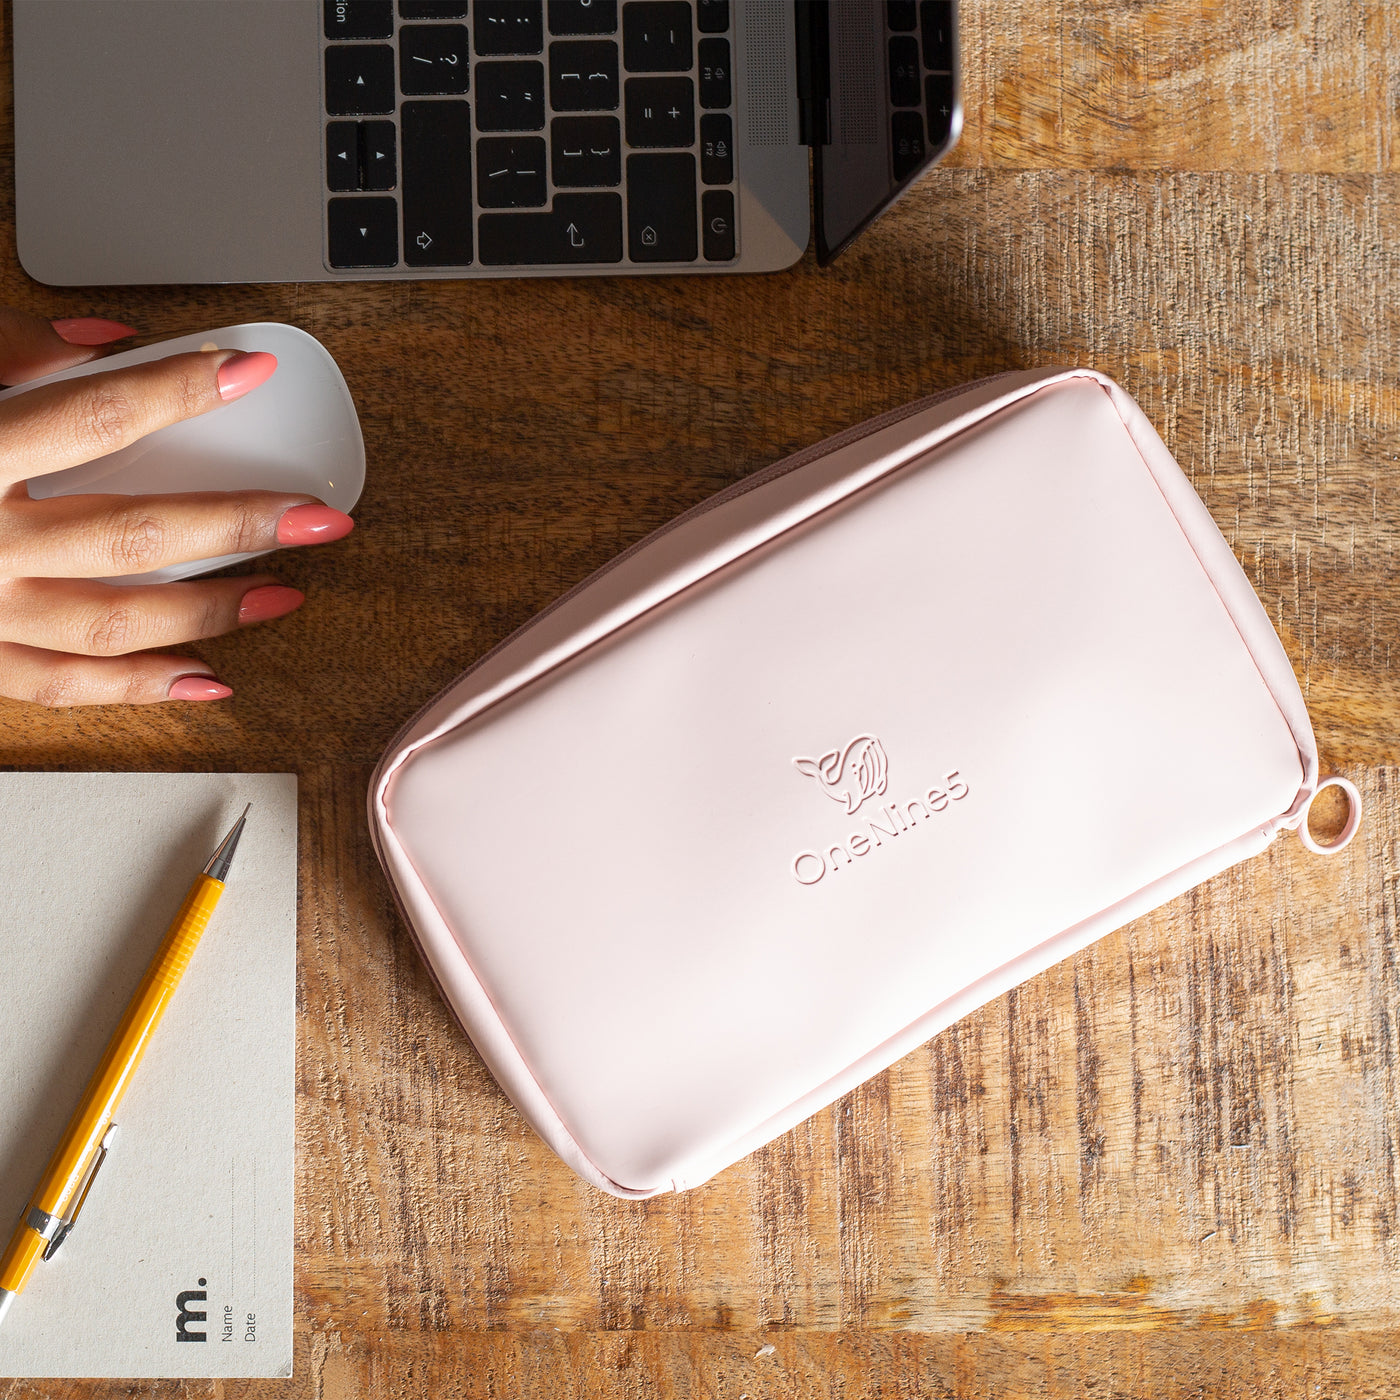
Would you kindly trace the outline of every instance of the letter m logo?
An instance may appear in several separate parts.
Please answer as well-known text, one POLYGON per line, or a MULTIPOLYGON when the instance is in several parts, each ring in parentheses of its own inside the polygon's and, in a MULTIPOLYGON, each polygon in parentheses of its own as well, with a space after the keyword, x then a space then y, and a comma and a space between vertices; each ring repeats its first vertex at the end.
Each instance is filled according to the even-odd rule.
MULTIPOLYGON (((206 1311, 190 1309, 191 1302, 206 1302, 207 1292, 202 1288, 197 1290, 189 1290, 179 1293, 175 1301, 179 1310, 176 1322, 176 1342, 206 1342, 206 1333, 202 1331, 190 1331, 187 1326, 191 1323, 204 1323, 208 1317, 206 1311)), ((201 1286, 206 1281, 200 1279, 201 1286)))

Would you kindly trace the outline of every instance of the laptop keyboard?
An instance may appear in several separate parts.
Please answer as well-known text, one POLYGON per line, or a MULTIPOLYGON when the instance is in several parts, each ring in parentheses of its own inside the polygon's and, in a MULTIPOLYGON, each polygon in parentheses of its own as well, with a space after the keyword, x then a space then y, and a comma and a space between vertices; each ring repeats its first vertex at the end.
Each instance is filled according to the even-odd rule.
POLYGON ((891 105, 896 109, 892 115, 892 155, 894 180, 901 182, 923 165, 930 151, 938 151, 950 136, 956 95, 954 9, 952 0, 886 0, 891 105))
POLYGON ((731 262, 737 257, 731 6, 723 0, 396 0, 323 0, 328 264, 336 269, 427 269, 731 262))

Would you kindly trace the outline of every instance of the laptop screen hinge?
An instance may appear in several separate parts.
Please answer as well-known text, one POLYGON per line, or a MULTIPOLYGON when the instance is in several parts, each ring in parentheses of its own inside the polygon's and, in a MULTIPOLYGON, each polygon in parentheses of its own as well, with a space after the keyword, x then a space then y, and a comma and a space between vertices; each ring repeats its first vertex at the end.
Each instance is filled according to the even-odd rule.
POLYGON ((799 142, 812 147, 831 144, 829 36, 829 0, 795 0, 796 75, 799 110, 799 142))

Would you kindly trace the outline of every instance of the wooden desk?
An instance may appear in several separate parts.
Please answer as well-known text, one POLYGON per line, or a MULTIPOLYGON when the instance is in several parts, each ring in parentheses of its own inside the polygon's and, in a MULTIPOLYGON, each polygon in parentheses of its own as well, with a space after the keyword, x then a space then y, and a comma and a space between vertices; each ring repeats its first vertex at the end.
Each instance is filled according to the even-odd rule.
MULTIPOLYGON (((1400 8, 1374 0, 1234 5, 1205 0, 965 0, 968 130, 960 151, 826 273, 811 263, 770 278, 55 291, 30 283, 15 263, 7 165, 2 297, 48 315, 113 314, 155 339, 237 320, 285 319, 318 335, 342 364, 362 411, 371 467, 356 534, 343 545, 282 555, 276 569, 310 596, 295 618, 199 648, 238 691, 229 705, 51 713, 0 705, 0 761, 25 767, 295 769, 302 779, 296 1381, 141 1387, 141 1393, 235 1396, 645 1398, 1331 1396, 1393 1394, 1400 1357, 1400 739, 1400 402, 1400 152, 1394 111, 1400 8), (1050 362, 1093 364, 1119 377, 1160 427, 1254 580, 1302 678, 1326 761, 1362 785, 1369 805, 1363 836, 1338 860, 1310 858, 1293 838, 992 1004, 701 1191, 632 1205, 587 1190, 522 1126, 440 1004, 393 911, 364 832, 363 795, 370 767, 402 718, 476 656, 591 569, 686 506, 795 447, 919 395, 995 370, 1050 362)), ((120 1385, 0 1383, 0 1397, 131 1394, 120 1385)))

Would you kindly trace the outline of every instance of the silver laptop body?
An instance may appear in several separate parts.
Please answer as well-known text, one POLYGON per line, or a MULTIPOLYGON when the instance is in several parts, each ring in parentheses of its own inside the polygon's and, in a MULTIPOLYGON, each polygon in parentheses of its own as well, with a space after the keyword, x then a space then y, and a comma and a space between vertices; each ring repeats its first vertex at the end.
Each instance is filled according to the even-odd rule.
MULTIPOLYGON (((688 36, 670 22, 690 5, 616 3, 613 35, 580 33, 604 0, 461 0, 460 4, 305 0, 13 0, 17 233, 20 262, 33 278, 53 285, 296 281, 772 271, 795 263, 809 242, 811 203, 793 0, 702 0, 688 36), (423 126, 449 126, 472 123, 449 179, 416 161, 408 141, 423 126), (566 186, 562 169, 601 150, 626 177, 608 188, 566 186), (607 85, 607 42, 614 45, 612 111, 578 110, 570 85, 607 85), (648 216, 641 180, 654 174, 671 182, 675 228, 648 216), (643 119, 685 121, 668 93, 698 93, 688 128, 674 136, 652 137, 643 119), (357 112, 359 87, 392 68, 396 92, 357 112), (490 26, 535 25, 534 39, 497 38, 490 26), (493 116, 504 102, 538 105, 535 117, 493 116), (662 75, 633 74, 634 51, 667 67, 662 75), (389 168, 382 178, 341 168, 377 161, 389 168), (715 132, 732 133, 727 160, 716 158, 715 132)), ((885 29, 880 0, 838 0, 816 12, 836 47, 846 22, 885 29)), ((930 160, 955 141, 961 113, 952 114, 948 139, 930 160)), ((889 104, 861 120, 889 123, 889 104)), ((882 154, 876 186, 887 184, 882 154)))

